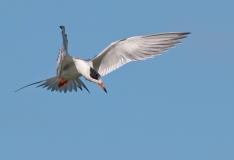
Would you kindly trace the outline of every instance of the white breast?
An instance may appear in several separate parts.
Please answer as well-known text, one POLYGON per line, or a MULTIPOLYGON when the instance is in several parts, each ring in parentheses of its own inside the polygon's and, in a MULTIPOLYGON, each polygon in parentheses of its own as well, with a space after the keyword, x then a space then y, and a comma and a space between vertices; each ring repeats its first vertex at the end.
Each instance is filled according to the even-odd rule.
POLYGON ((85 77, 85 78, 89 80, 90 78, 90 70, 91 66, 89 62, 84 60, 78 59, 74 59, 74 62, 77 70, 79 74, 80 74, 85 77))

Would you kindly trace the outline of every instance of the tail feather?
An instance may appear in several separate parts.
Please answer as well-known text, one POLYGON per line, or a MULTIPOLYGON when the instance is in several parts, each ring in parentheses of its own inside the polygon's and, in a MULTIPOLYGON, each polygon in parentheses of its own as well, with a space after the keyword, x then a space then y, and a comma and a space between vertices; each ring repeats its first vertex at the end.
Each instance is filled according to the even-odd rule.
POLYGON ((49 80, 47 79, 45 80, 39 81, 25 86, 20 88, 21 89, 16 90, 15 92, 19 91, 20 90, 35 84, 36 84, 49 80))
POLYGON ((71 92, 72 92, 73 87, 72 86, 71 81, 69 81, 67 86, 70 93, 71 92))
POLYGON ((53 78, 49 80, 51 81, 47 81, 49 82, 45 85, 47 86, 42 87, 45 88, 47 87, 47 90, 50 90, 57 80, 57 77, 53 78))
MULTIPOLYGON (((63 90, 65 94, 67 91, 67 85, 64 85, 64 89, 61 89, 61 93, 63 90)), ((61 88, 61 87, 60 86, 60 88, 61 88)))
POLYGON ((57 79, 52 79, 48 85, 47 90, 53 90, 51 89, 55 86, 53 85, 57 85, 56 84, 57 79))
POLYGON ((77 85, 75 86, 79 86, 77 87, 80 88, 82 90, 81 84, 77 81, 77 80, 76 78, 73 82, 77 85))
POLYGON ((78 82, 79 83, 90 93, 90 92, 83 82, 78 78, 76 79, 78 82))
POLYGON ((54 84, 52 88, 51 87, 51 91, 56 91, 54 90, 58 91, 56 89, 59 84, 59 79, 57 79, 54 84))
POLYGON ((77 92, 77 89, 78 85, 76 88, 76 85, 74 81, 70 81, 73 89, 77 92))
POLYGON ((47 87, 51 80, 54 80, 52 79, 56 77, 54 77, 49 79, 48 79, 43 83, 37 86, 37 88, 43 86, 43 88, 47 87))
POLYGON ((85 85, 79 78, 73 79, 69 79, 66 85, 59 87, 60 78, 57 78, 56 76, 45 80, 39 81, 25 86, 15 91, 16 92, 22 89, 32 85, 41 83, 43 83, 37 86, 38 87, 47 88, 47 90, 63 92, 66 93, 67 91, 72 92, 72 90, 73 90, 77 92, 77 88, 81 89, 81 91, 83 86, 89 93, 90 93, 88 89, 85 85))

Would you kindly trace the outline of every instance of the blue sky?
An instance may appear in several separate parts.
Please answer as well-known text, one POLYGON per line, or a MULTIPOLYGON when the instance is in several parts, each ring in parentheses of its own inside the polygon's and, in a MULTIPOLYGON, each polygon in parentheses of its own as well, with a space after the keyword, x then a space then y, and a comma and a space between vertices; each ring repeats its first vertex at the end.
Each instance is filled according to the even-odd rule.
POLYGON ((9 1, 2 1, 0 7, 1 12, 0 17, 1 22, 0 33, 1 50, 0 69, 1 73, 0 130, 0 159, 9 160, 15 159, 20 160, 53 160, 74 159, 91 160, 95 159, 106 160, 127 160, 131 159, 138 160, 146 159, 151 160, 159 159, 164 160, 233 159, 234 152, 234 97, 234 59, 233 48, 234 38, 233 1, 228 0, 224 1, 212 0, 197 1, 171 0, 159 1, 155 0, 135 1, 131 0, 107 1, 9 1), (91 93, 81 91, 64 94, 31 87, 16 93, 13 91, 27 84, 54 76, 56 72, 56 62, 58 51, 62 43, 60 25, 65 25, 69 41, 69 52, 73 57, 90 58, 99 53, 113 41, 132 36, 166 32, 188 31, 192 33, 180 44, 159 56, 149 60, 130 63, 104 77, 103 81, 108 91, 108 95, 98 86, 83 79, 91 93))

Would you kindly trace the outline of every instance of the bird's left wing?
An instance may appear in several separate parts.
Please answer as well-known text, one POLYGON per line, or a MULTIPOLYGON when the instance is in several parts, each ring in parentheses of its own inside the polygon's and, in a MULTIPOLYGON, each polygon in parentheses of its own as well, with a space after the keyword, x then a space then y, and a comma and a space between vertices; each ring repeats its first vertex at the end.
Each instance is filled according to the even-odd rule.
POLYGON ((68 53, 68 43, 67 34, 65 34, 65 28, 64 26, 60 26, 60 27, 62 30, 62 34, 63 42, 61 47, 59 53, 57 60, 57 76, 60 77, 61 77, 61 74, 64 67, 70 63, 73 63, 73 59, 72 58, 68 53))
POLYGON ((155 35, 140 36, 132 37, 115 42, 111 44, 98 55, 92 59, 94 69, 102 76, 103 76, 117 69, 127 63, 132 61, 143 60, 147 59, 148 58, 152 58, 157 55, 171 47, 173 47, 175 44, 180 43, 178 40, 186 37, 185 35, 189 34, 189 32, 171 32, 173 33, 168 32, 170 33, 154 34, 155 35))

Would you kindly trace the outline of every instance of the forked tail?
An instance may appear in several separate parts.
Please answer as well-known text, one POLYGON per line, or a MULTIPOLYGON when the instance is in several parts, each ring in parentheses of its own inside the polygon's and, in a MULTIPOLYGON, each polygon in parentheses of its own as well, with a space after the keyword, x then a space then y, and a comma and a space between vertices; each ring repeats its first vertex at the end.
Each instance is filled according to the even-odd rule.
POLYGON ((61 86, 60 84, 61 80, 61 79, 55 76, 55 77, 50 78, 45 80, 39 81, 25 86, 15 91, 16 92, 20 90, 29 86, 41 83, 43 84, 41 84, 38 86, 37 87, 47 88, 47 90, 56 91, 62 92, 62 91, 66 93, 68 91, 70 91, 71 92, 72 90, 77 91, 77 87, 78 88, 82 90, 82 86, 83 87, 90 93, 88 89, 82 81, 78 78, 75 79, 71 79, 67 80, 65 84, 61 86), (41 82, 45 82, 43 83, 41 82))

